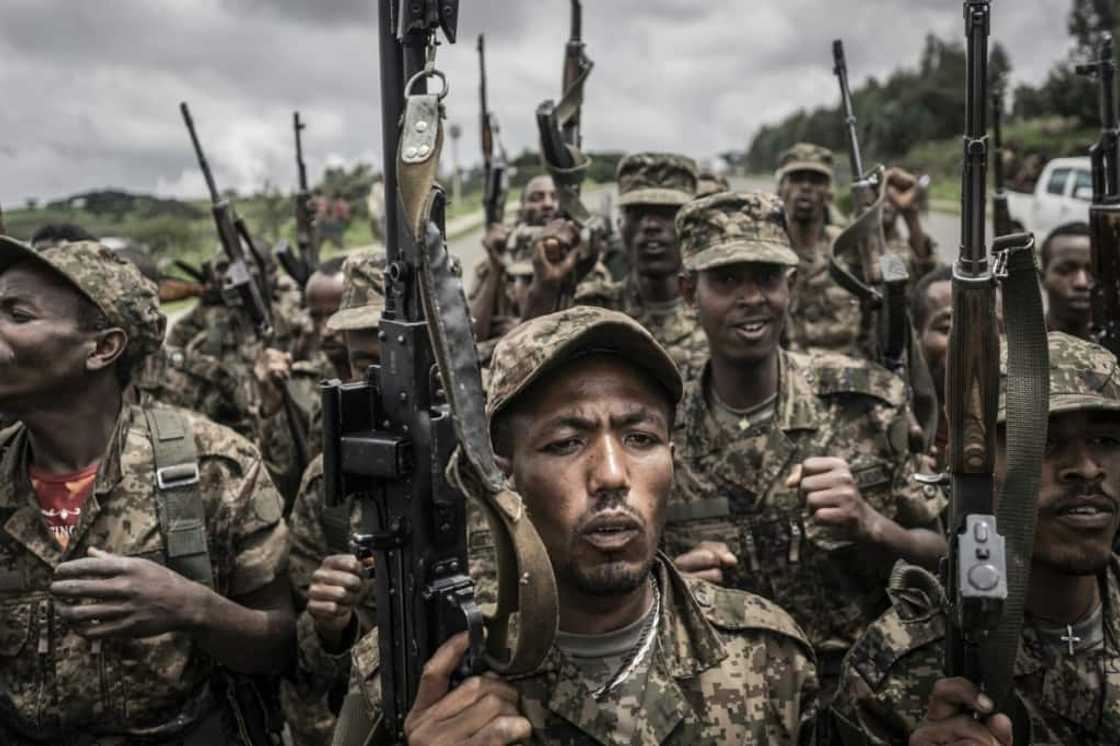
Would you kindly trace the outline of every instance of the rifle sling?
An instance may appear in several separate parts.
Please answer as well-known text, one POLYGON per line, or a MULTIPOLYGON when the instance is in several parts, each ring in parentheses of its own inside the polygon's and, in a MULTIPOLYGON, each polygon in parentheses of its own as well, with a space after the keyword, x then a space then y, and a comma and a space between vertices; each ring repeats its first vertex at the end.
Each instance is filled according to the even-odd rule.
POLYGON ((1034 240, 1028 233, 996 238, 992 251, 1007 250, 1007 277, 1002 283, 1008 354, 1006 421, 1007 467, 996 513, 996 525, 1006 542, 1008 595, 999 626, 982 645, 981 659, 988 691, 999 711, 1010 712, 1007 708, 1013 693, 1013 671, 1019 645, 1033 546, 1038 496, 1049 414, 1049 366, 1048 341, 1034 253, 1034 240))
POLYGON ((425 94, 407 97, 404 132, 398 157, 398 181, 407 227, 420 254, 420 292, 434 352, 460 445, 447 467, 448 481, 479 504, 494 536, 498 565, 498 610, 487 622, 487 665, 496 672, 508 675, 532 672, 541 664, 551 647, 558 621, 558 596, 549 556, 518 495, 507 489, 493 453, 485 411, 485 398, 469 312, 459 270, 452 262, 437 220, 442 215, 443 193, 435 184, 436 166, 442 141, 442 118, 437 97, 425 94), (434 149, 427 160, 406 157, 411 148, 419 148, 409 133, 427 134, 434 149), (507 655, 508 627, 513 611, 519 612, 519 630, 532 630, 532 634, 519 634, 512 650, 507 655), (414 125, 425 120, 435 132, 414 125), (459 468, 464 457, 470 468, 459 468))

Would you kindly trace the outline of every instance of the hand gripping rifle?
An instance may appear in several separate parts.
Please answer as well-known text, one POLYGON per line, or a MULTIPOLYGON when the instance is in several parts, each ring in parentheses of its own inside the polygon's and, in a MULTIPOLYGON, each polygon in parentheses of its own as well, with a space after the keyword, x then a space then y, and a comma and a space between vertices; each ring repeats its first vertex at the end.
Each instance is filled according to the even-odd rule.
POLYGON ((1120 138, 1115 93, 1116 64, 1113 57, 1113 38, 1107 32, 1100 43, 1098 59, 1094 62, 1076 67, 1079 74, 1094 75, 1100 80, 1101 138, 1090 149, 1093 179, 1093 200, 1090 210, 1090 224, 1092 243, 1092 266, 1095 283, 1091 296, 1093 340, 1120 356, 1120 183, 1120 153, 1118 149, 1120 138))
POLYGON ((1006 81, 1002 75, 992 80, 993 152, 993 176, 995 191, 993 197, 993 228, 996 237, 1008 235, 1014 231, 1010 212, 1008 196, 1006 192, 1003 155, 1002 123, 1004 111, 1006 81))
MULTIPOLYGON (((187 104, 182 102, 180 109, 211 197, 213 214, 220 242, 228 264, 223 281, 223 295, 230 304, 240 308, 250 321, 257 339, 267 345, 273 340, 273 329, 269 299, 271 295, 266 264, 259 254, 246 224, 236 213, 230 200, 222 198, 217 189, 210 167, 203 151, 187 104), (255 278, 247 256, 251 256, 257 270, 255 278)), ((296 463, 301 475, 308 462, 307 435, 289 385, 286 381, 281 389, 284 409, 295 449, 296 463)))
MULTIPOLYGON (((534 671, 552 645, 558 614, 555 582, 544 546, 529 519, 520 498, 507 488, 491 447, 479 366, 458 265, 449 257, 444 234, 445 194, 434 182, 442 143, 446 78, 434 65, 436 36, 440 28, 451 43, 456 35, 458 0, 380 0, 380 47, 382 122, 386 201, 386 304, 380 321, 381 364, 367 369, 363 382, 323 384, 325 500, 330 504, 355 495, 361 504, 361 530, 353 539, 358 555, 373 559, 383 721, 379 725, 392 738, 403 742, 403 723, 413 704, 424 665, 444 641, 465 630, 471 643, 458 675, 476 674, 485 666, 504 675, 534 671), (486 621, 487 635, 468 571, 466 498, 474 497, 494 533, 499 573, 497 612, 486 621), (520 635, 510 644, 508 621, 518 611, 520 635), (442 91, 429 94, 427 82, 440 80, 442 91)), ((366 736, 352 699, 344 707, 335 743, 366 736)))
POLYGON ((990 258, 986 251, 987 85, 988 38, 990 31, 990 0, 964 0, 967 35, 967 87, 962 190, 962 241, 952 281, 953 328, 950 335, 946 392, 949 433, 949 481, 951 485, 949 556, 944 571, 949 608, 945 653, 946 674, 969 678, 991 696, 998 710, 1012 714, 1012 673, 1017 653, 1032 550, 1036 504, 1048 417, 1048 347, 1031 234, 997 237, 990 258), (999 388, 999 340, 995 312, 996 282, 1002 283, 1008 345, 1007 414, 1006 418, 1007 470, 998 502, 995 495, 994 466, 999 388))
POLYGON ((838 284, 860 299, 863 309, 863 333, 870 336, 877 361, 904 380, 910 393, 911 409, 923 437, 912 438, 911 449, 916 452, 925 452, 937 431, 939 408, 934 386, 910 320, 906 297, 909 278, 906 262, 900 257, 887 251, 881 216, 887 193, 884 168, 880 166, 865 173, 849 82, 843 42, 837 39, 833 44, 834 72, 838 80, 845 117, 852 181, 851 190, 855 219, 833 242, 829 264, 830 274, 838 284), (857 258, 862 267, 863 279, 858 278, 845 266, 843 258, 857 258))
POLYGON ((305 287, 310 276, 318 266, 320 261, 320 243, 312 200, 302 148, 302 130, 306 129, 306 123, 301 120, 300 114, 297 110, 293 115, 293 127, 295 138, 296 159, 298 174, 298 190, 294 199, 294 206, 297 235, 298 256, 292 253, 285 241, 276 250, 277 259, 286 272, 301 288, 305 287))
POLYGON ((486 227, 503 221, 506 201, 508 193, 508 169, 506 152, 500 140, 500 128, 497 116, 488 108, 487 83, 487 74, 485 56, 485 37, 481 33, 478 38, 478 51, 480 67, 480 121, 481 141, 484 169, 484 184, 483 203, 486 227))

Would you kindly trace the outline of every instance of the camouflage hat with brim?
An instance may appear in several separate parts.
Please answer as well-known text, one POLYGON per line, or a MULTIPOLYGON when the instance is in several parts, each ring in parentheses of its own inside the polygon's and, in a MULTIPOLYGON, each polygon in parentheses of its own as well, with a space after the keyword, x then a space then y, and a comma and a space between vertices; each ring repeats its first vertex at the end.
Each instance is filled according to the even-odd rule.
POLYGON ((619 193, 619 204, 623 206, 647 205, 682 206, 692 200, 696 193, 698 177, 696 163, 690 158, 678 154, 642 153, 624 157, 619 163, 616 175, 619 193))
POLYGON ((336 332, 376 328, 380 323, 381 314, 385 306, 384 273, 386 262, 385 256, 382 252, 365 251, 350 254, 343 263, 344 290, 339 309, 327 321, 327 328, 336 332))
POLYGON ((684 266, 689 271, 696 272, 739 263, 761 263, 795 267, 800 263, 793 250, 784 226, 782 202, 776 195, 761 192, 744 193, 721 193, 693 201, 679 212, 676 219, 676 231, 681 248, 684 266))
POLYGON ((101 311, 111 326, 123 330, 129 339, 122 359, 136 364, 159 349, 163 343, 167 321, 159 306, 158 288, 156 284, 145 278, 135 265, 95 241, 56 244, 38 251, 12 238, 0 236, 0 275, 17 264, 27 261, 52 273, 68 282, 101 311))
MULTIPOLYGON (((1120 417, 1120 370, 1116 356, 1101 346, 1060 332, 1049 332, 1050 396, 1049 415, 1091 410, 1116 412, 1120 417)), ((999 421, 1004 422, 1006 418, 1007 344, 1001 345, 999 421)))
POLYGON ((577 306, 530 320, 520 325, 500 340, 494 350, 491 362, 486 413, 492 419, 543 375, 565 363, 590 354, 602 353, 618 355, 621 359, 646 372, 662 385, 674 406, 679 402, 684 386, 675 362, 648 331, 632 318, 619 312, 596 307, 577 306))
POLYGON ((787 174, 799 171, 811 171, 825 175, 831 180, 833 176, 833 155, 830 150, 818 145, 807 143, 797 143, 782 153, 779 158, 779 165, 775 175, 780 182, 787 174))

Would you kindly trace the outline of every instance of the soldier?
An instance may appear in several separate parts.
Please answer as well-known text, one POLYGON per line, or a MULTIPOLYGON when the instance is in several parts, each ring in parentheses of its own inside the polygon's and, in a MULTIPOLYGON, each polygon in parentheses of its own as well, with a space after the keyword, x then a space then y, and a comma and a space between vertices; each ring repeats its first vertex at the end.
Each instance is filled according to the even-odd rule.
MULTIPOLYGON (((624 281, 615 281, 606 276, 588 278, 575 289, 575 304, 604 307, 624 312, 642 324, 674 358, 686 380, 698 371, 707 355, 706 341, 693 312, 680 295, 678 278, 681 270, 680 249, 673 222, 678 211, 695 196, 697 172, 695 163, 687 157, 671 154, 643 153, 625 157, 620 161, 617 172, 621 211, 620 231, 631 270, 624 281)), ((566 246, 563 255, 571 256, 576 253, 566 246)), ((537 280, 545 279, 545 272, 537 272, 537 280)), ((558 291, 559 283, 554 283, 553 295, 558 291)), ((574 233, 568 232, 565 236, 574 239, 574 233)))
MULTIPOLYGON (((1120 560, 1110 552, 1120 519, 1120 373, 1115 356, 1098 346, 1056 331, 1049 334, 1050 366, 1050 413, 1024 622, 1015 669, 1014 691, 1031 732, 1026 744, 1120 744, 1120 560)), ((912 744, 959 742, 947 737, 950 730, 963 742, 966 726, 975 733, 978 727, 968 710, 990 716, 992 706, 977 707, 978 692, 962 679, 942 681, 945 623, 945 596, 935 576, 917 568, 901 565, 891 577, 893 607, 867 629, 845 661, 841 691, 833 707, 848 744, 905 744, 913 731, 912 744)), ((1002 359, 996 481, 1002 481, 1004 470, 1006 355, 1002 359)), ((1004 744, 1009 743, 1006 720, 996 728, 1004 744)))
MULTIPOLYGON (((362 568, 347 546, 331 546, 324 528, 323 456, 317 455, 306 470, 291 515, 291 551, 289 571, 297 611, 298 657, 295 673, 281 684, 281 702, 296 746, 329 745, 337 712, 349 678, 350 646, 373 625, 372 587, 363 581, 362 568)), ((383 278, 384 254, 372 252, 351 253, 343 265, 344 296, 337 310, 325 323, 325 332, 342 338, 348 357, 348 368, 363 375, 366 368, 379 362, 380 348, 377 332, 384 303, 383 278)), ((343 512, 349 514, 352 527, 357 530, 358 511, 347 506, 343 512)))
POLYGON ((538 175, 530 180, 522 191, 518 222, 512 231, 504 224, 489 225, 482 242, 487 256, 475 268, 475 276, 468 298, 475 323, 474 330, 476 339, 481 343, 501 337, 518 323, 523 309, 514 305, 506 287, 511 262, 531 262, 531 245, 536 236, 556 215, 558 205, 555 186, 550 175, 538 175))
POLYGON ((676 422, 675 486, 668 510, 664 545, 681 570, 769 598, 793 614, 815 647, 821 679, 822 701, 827 702, 835 688, 841 657, 867 623, 887 607, 886 584, 891 563, 899 556, 933 566, 945 550, 938 519, 945 501, 936 489, 926 493, 911 482, 915 467, 908 452, 906 395, 902 381, 875 364, 833 354, 806 355, 784 351, 778 347, 799 261, 782 226, 782 204, 774 195, 724 193, 693 202, 676 218, 686 269, 681 284, 708 337, 711 355, 702 376, 689 383, 676 422))
POLYGON ((133 267, 94 242, 78 243, 39 252, 6 237, 0 241, 0 408, 13 412, 22 423, 0 433, 0 692, 0 741, 6 744, 89 743, 112 746, 130 743, 239 744, 218 683, 227 681, 225 671, 262 674, 279 672, 291 657, 295 633, 286 574, 287 534, 277 495, 253 446, 229 430, 182 411, 148 410, 125 403, 123 393, 136 368, 162 343, 166 321, 159 311, 155 287, 133 267))
POLYGON ((1090 298, 1095 282, 1092 272, 1091 246, 1088 223, 1069 223, 1054 229, 1044 241, 1040 249, 1042 284, 1047 296, 1047 326, 1049 331, 1060 331, 1082 339, 1091 339, 1089 329, 1091 317, 1090 298))
POLYGON ((827 148, 800 142, 782 153, 777 173, 778 191, 785 208, 786 226, 792 247, 799 259, 795 293, 789 308, 790 320, 787 331, 789 349, 800 352, 823 351, 859 356, 867 356, 860 345, 861 310, 858 300, 832 280, 828 269, 831 244, 840 233, 840 228, 830 224, 829 216, 832 199, 833 155, 827 148))
POLYGON ((900 168, 890 168, 883 175, 887 195, 882 206, 881 218, 888 251, 898 255, 907 261, 911 287, 939 265, 935 241, 922 229, 919 202, 923 188, 916 177, 900 168), (900 216, 907 226, 907 237, 903 239, 898 226, 900 216))
MULTIPOLYGON (((672 477, 671 422, 682 384, 674 362, 643 328, 624 314, 602 309, 576 307, 525 323, 501 341, 495 351, 487 410, 498 460, 523 498, 555 567, 560 600, 559 632, 556 643, 537 672, 508 681, 489 676, 469 679, 448 693, 448 679, 466 648, 465 634, 451 639, 428 661, 405 730, 410 744, 511 743, 526 740, 547 744, 600 743, 684 744, 807 743, 811 737, 815 683, 811 653, 796 625, 776 606, 760 598, 683 577, 656 551, 672 477)), ((376 632, 363 639, 354 650, 355 681, 373 712, 375 744, 386 740, 378 726, 379 679, 376 632)))

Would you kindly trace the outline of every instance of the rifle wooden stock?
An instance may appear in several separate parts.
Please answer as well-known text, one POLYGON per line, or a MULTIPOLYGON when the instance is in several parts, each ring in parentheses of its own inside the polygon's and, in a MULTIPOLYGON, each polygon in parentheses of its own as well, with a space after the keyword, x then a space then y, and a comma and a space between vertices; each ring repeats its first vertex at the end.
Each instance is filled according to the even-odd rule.
POLYGON ((195 282, 170 278, 160 279, 159 286, 159 297, 161 303, 169 303, 191 298, 200 298, 206 291, 205 285, 195 282))

